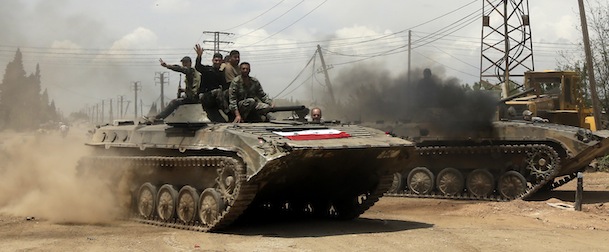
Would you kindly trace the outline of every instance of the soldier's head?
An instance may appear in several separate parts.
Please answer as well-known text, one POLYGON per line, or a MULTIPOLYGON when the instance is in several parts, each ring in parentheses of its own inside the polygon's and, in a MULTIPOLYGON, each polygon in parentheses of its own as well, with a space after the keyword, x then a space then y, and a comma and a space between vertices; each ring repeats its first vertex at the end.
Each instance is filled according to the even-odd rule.
POLYGON ((219 68, 220 66, 223 62, 223 57, 221 53, 215 53, 213 56, 212 60, 212 64, 214 68, 219 68))
POLYGON ((248 62, 244 62, 239 65, 241 73, 241 75, 245 77, 249 76, 250 70, 251 72, 251 67, 249 63, 248 62))
POLYGON ((229 54, 229 63, 235 67, 239 65, 240 59, 240 52, 236 50, 231 50, 229 54))
POLYGON ((507 113, 510 118, 512 118, 512 119, 517 117, 517 113, 514 107, 512 106, 511 106, 507 109, 507 113))
POLYGON ((429 68, 425 68, 423 72, 424 79, 428 79, 431 78, 431 70, 429 68))
POLYGON ((529 110, 524 110, 523 113, 523 119, 529 121, 533 120, 532 119, 533 113, 529 110))
POLYGON ((186 56, 182 58, 181 61, 183 67, 191 67, 192 63, 191 58, 188 56, 186 56))
POLYGON ((311 111, 310 117, 311 115, 311 120, 314 122, 321 122, 322 114, 321 109, 317 107, 313 108, 311 111))

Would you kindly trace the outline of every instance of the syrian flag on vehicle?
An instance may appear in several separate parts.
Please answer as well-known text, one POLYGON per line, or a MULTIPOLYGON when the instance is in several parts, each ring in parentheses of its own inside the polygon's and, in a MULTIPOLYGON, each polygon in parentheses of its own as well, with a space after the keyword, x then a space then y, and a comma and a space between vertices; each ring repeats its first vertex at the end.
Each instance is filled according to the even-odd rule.
POLYGON ((316 129, 312 130, 308 130, 292 131, 287 132, 277 131, 272 132, 276 134, 287 138, 291 140, 318 140, 327 139, 346 138, 352 136, 348 134, 348 133, 333 129, 316 129))

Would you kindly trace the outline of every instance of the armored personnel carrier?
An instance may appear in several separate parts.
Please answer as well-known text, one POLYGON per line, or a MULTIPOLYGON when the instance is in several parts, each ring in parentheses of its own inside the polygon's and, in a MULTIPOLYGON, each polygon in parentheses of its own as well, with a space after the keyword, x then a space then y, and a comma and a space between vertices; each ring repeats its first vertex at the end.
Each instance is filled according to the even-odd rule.
POLYGON ((527 121, 520 119, 502 119, 477 128, 447 129, 432 123, 402 123, 370 125, 412 141, 416 143, 416 158, 411 162, 405 163, 401 172, 395 174, 394 184, 387 194, 394 196, 498 200, 502 201, 528 197, 540 189, 552 189, 567 182, 575 177, 576 172, 584 170, 593 159, 609 153, 609 131, 591 131, 587 129, 550 123, 527 121))
POLYGON ((298 115, 293 120, 277 121, 260 118, 257 122, 236 124, 209 121, 199 104, 181 106, 163 122, 142 124, 135 122, 123 121, 97 128, 87 145, 93 148, 93 154, 82 159, 79 163, 81 174, 111 174, 109 183, 131 211, 135 219, 144 223, 201 231, 214 231, 228 226, 245 212, 274 211, 305 215, 342 219, 356 218, 374 204, 391 186, 394 173, 398 172, 401 164, 406 164, 415 148, 410 141, 390 136, 380 130, 354 125, 309 123, 302 119, 307 112, 304 106, 274 108, 270 111, 294 111, 298 115))

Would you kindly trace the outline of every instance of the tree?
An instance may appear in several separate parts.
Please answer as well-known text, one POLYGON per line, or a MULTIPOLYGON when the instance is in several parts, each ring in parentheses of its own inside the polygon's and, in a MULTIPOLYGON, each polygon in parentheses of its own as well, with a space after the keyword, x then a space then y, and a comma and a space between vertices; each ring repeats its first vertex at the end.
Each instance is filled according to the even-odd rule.
POLYGON ((46 88, 41 95, 39 111, 41 112, 40 117, 41 120, 44 121, 48 121, 52 119, 51 113, 50 112, 52 111, 49 111, 49 101, 48 92, 46 88))
MULTIPOLYGON (((597 90, 600 104, 603 110, 607 111, 609 108, 609 50, 608 46, 609 42, 609 3, 597 0, 594 6, 588 9, 586 14, 588 18, 588 24, 590 32, 590 44, 592 53, 594 68, 594 72, 597 85, 597 90)), ((589 93, 588 78, 587 74, 588 66, 585 65, 583 43, 579 42, 580 49, 575 56, 567 52, 560 52, 561 61, 557 64, 560 70, 567 70, 576 71, 580 73, 581 80, 584 85, 582 92, 585 96, 587 104, 590 104, 589 93)))
POLYGON ((609 3, 605 2, 597 1, 598 7, 591 9, 591 18, 590 27, 594 34, 594 35, 591 41, 591 49, 593 53, 593 60, 595 77, 597 84, 600 88, 600 98, 603 108, 609 108, 609 51, 606 44, 609 43, 609 3))
POLYGON ((53 114, 52 115, 52 119, 55 120, 59 120, 60 118, 59 114, 56 108, 54 100, 52 100, 49 106, 49 113, 53 114))
POLYGON ((40 109, 41 98, 40 75, 40 68, 37 63, 35 73, 28 76, 26 82, 21 85, 21 89, 23 90, 23 100, 20 99, 21 103, 21 107, 19 109, 23 112, 28 114, 24 119, 23 123, 25 127, 30 129, 34 128, 38 128, 39 124, 43 122, 41 119, 40 115, 42 111, 40 109))
POLYGON ((23 94, 20 89, 20 84, 27 83, 26 73, 23 67, 22 54, 19 48, 15 54, 14 60, 8 63, 5 72, 2 83, 0 86, 0 117, 4 127, 9 128, 17 129, 21 122, 25 116, 25 113, 19 113, 18 109, 21 102, 20 98, 23 94))
POLYGON ((48 92, 45 90, 41 95, 41 73, 40 66, 37 64, 35 72, 27 76, 23 66, 23 59, 21 51, 17 49, 14 60, 8 63, 5 72, 2 82, 0 84, 0 129, 28 130, 38 128, 40 124, 50 120, 58 120, 57 112, 53 102, 49 103, 48 92))

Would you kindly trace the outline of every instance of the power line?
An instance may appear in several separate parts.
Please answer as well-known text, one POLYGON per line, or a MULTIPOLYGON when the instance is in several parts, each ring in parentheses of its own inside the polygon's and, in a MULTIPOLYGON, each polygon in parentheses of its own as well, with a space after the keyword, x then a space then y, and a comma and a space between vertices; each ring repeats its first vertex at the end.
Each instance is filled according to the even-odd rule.
POLYGON ((304 2, 304 0, 301 0, 301 1, 285 12, 276 18, 267 23, 262 26, 258 27, 258 28, 251 31, 247 33, 236 37, 235 39, 242 38, 240 37, 246 36, 265 27, 279 19, 285 15, 290 12, 298 6, 304 2))
POLYGON ((419 27, 432 22, 439 19, 447 16, 456 12, 457 11, 462 9, 478 1, 479 0, 474 0, 456 9, 443 14, 437 17, 424 22, 405 29, 389 34, 384 35, 376 38, 365 41, 360 42, 362 43, 366 43, 382 39, 390 36, 395 35, 402 33, 404 33, 409 30, 419 27))
MULTIPOLYGON (((459 19, 458 21, 442 28, 433 33, 430 34, 412 43, 414 44, 420 41, 424 41, 425 39, 432 38, 432 41, 428 41, 420 45, 418 45, 412 48, 413 49, 420 48, 418 47, 424 46, 440 39, 448 35, 453 33, 466 27, 475 21, 471 16, 475 13, 471 13, 464 18, 459 19), (439 32, 447 29, 455 29, 447 33, 443 34, 439 32), (460 24, 458 23, 464 20, 469 17, 465 24, 460 24), (455 28, 451 27, 456 24, 461 25, 460 27, 455 28), (440 38, 433 38, 433 36, 437 36, 440 35, 440 38)), ((377 54, 369 56, 365 58, 336 64, 335 65, 349 64, 377 57, 400 53, 407 50, 408 44, 405 44, 385 51, 377 54)))
MULTIPOLYGON (((341 56, 361 58, 354 61, 339 63, 338 65, 351 63, 377 57, 405 52, 406 48, 403 37, 398 32, 381 36, 361 36, 335 39, 306 41, 298 41, 287 43, 277 43, 272 46, 264 45, 252 45, 250 49, 252 57, 251 61, 255 61, 268 64, 285 64, 285 62, 298 62, 298 60, 309 58, 301 48, 314 47, 313 43, 332 42, 333 50, 323 49, 330 53, 341 56), (365 54, 339 52, 341 48, 365 51, 365 54), (383 42, 383 47, 377 44, 383 42), (289 52, 290 57, 284 57, 289 52)), ((36 61, 44 63, 59 63, 63 66, 102 67, 119 67, 140 68, 157 66, 156 59, 160 56, 166 57, 181 56, 183 51, 189 49, 176 48, 154 49, 122 49, 118 50, 98 49, 56 49, 36 47, 23 47, 25 53, 38 53, 45 57, 36 56, 36 61), (88 53, 77 53, 83 50, 88 53), (101 51, 96 55, 94 51, 101 51), (96 61, 91 61, 92 57, 96 61)), ((418 44, 415 48, 431 45, 439 50, 466 50, 464 46, 455 48, 453 38, 473 39, 477 38, 454 35, 452 34, 474 22, 476 17, 470 19, 464 19, 431 33, 416 31, 415 32, 427 35, 414 42, 418 44), (451 45, 441 45, 442 41, 450 41, 451 45)), ((544 52, 544 48, 549 49, 545 52, 551 53, 553 49, 563 49, 568 50, 578 45, 570 43, 556 43, 534 42, 539 52, 544 52), (559 46, 569 46, 564 48, 559 46)), ((450 15, 471 5, 473 1, 413 27, 417 27, 450 15)), ((8 52, 5 46, 0 45, 0 58, 4 57, 2 52, 8 52)), ((471 41, 472 46, 479 43, 471 41)), ((10 51, 11 55, 6 57, 11 57, 14 51, 10 51)), ((473 13, 466 15, 471 17, 473 13)), ((31 59, 34 57, 23 57, 31 59)))
POLYGON ((413 51, 423 57, 428 59, 447 68, 461 73, 467 75, 478 78, 480 76, 473 75, 469 73, 465 72, 459 70, 444 64, 428 57, 416 51, 413 51))
POLYGON ((456 59, 456 60, 465 64, 474 68, 475 69, 479 69, 479 67, 471 64, 460 59, 461 58, 456 57, 449 53, 443 50, 432 44, 431 46, 435 48, 439 51, 451 57, 452 58, 456 59))
POLYGON ((314 54, 310 59, 303 69, 299 72, 295 78, 282 90, 275 96, 275 98, 279 96, 280 95, 292 85, 300 76, 304 71, 310 64, 315 58, 316 54, 317 56, 318 51, 316 50, 314 54))
MULTIPOLYGON (((126 60, 130 63, 138 64, 145 63, 148 65, 151 63, 156 64, 156 60, 161 53, 165 57, 180 56, 185 49, 161 49, 166 51, 159 53, 106 53, 102 54, 88 53, 78 53, 68 52, 74 50, 68 50, 64 53, 65 50, 52 49, 54 51, 38 50, 29 50, 33 47, 21 47, 24 57, 28 57, 27 55, 33 53, 38 54, 37 57, 41 55, 50 55, 67 59, 82 58, 99 60, 110 59, 115 61, 120 60, 126 60), (134 61, 133 58, 140 59, 145 59, 145 61, 138 60, 134 61), (180 53, 169 54, 173 51, 180 52, 180 53)), ((367 51, 378 48, 378 45, 371 44, 364 47, 353 47, 353 39, 358 39, 356 37, 341 39, 307 41, 303 42, 275 44, 274 48, 267 46, 251 49, 253 55, 264 54, 264 59, 268 58, 281 59, 286 52, 290 52, 293 56, 299 56, 294 53, 294 49, 305 48, 307 43, 311 43, 310 47, 314 47, 313 43, 317 43, 320 41, 333 41, 333 48, 338 48, 342 45, 367 51), (334 41, 345 41, 345 43, 334 43, 334 41), (293 47, 288 46, 293 45, 293 47)), ((573 43, 533 42, 539 52, 547 48, 551 50, 556 49, 564 49, 562 50, 576 49, 579 44, 573 43)), ((467 37, 450 34, 445 34, 435 38, 434 41, 446 41, 455 42, 453 38, 476 39, 471 37, 467 37)), ((10 49, 0 49, 0 58, 4 57, 12 59, 14 52, 19 47, 15 47, 10 49)), ((138 51, 149 51, 155 49, 143 49, 145 50, 136 49, 130 50, 124 49, 123 52, 138 51)), ((393 43, 391 39, 384 42, 385 48, 393 43)), ((401 37, 397 37, 395 43, 403 44, 401 37)), ((329 52, 336 54, 343 54, 343 56, 349 56, 344 53, 339 53, 334 50, 329 52)), ((433 34, 420 31, 413 32, 425 34, 433 34)), ((472 45, 477 45, 479 42, 470 41, 472 45)), ((361 57, 366 55, 352 55, 351 56, 361 57)), ((35 48, 38 49, 49 49, 51 48, 35 48)), ((464 50, 461 46, 458 50, 464 50)), ((92 51, 87 48, 86 51, 92 51)), ((430 35, 425 37, 432 37, 430 35)), ((108 62, 113 64, 115 62, 108 62)))
POLYGON ((286 0, 282 0, 276 4, 262 13, 251 19, 233 27, 226 29, 222 29, 226 31, 234 29, 242 26, 262 16, 278 6, 286 0))
POLYGON ((250 44, 251 45, 257 44, 270 38, 282 32, 298 22, 306 17, 324 4, 329 0, 324 0, 323 2, 318 5, 310 11, 304 15, 300 18, 290 24, 282 29, 267 37, 254 43, 250 44))
MULTIPOLYGON (((118 57, 114 57, 114 55, 101 55, 95 56, 72 54, 67 55, 59 53, 49 54, 41 53, 33 57, 31 52, 27 50, 22 50, 25 60, 34 60, 40 63, 56 63, 61 64, 61 67, 65 66, 76 65, 84 67, 123 67, 136 68, 157 66, 157 62, 158 54, 131 54, 118 57)), ((252 49, 250 61, 257 61, 262 63, 277 64, 288 61, 296 62, 300 59, 308 58, 301 49, 308 46, 302 46, 298 47, 281 47, 274 49, 252 49), (288 58, 284 57, 288 52, 291 56, 288 58)), ((386 54, 386 51, 376 52, 371 50, 395 47, 399 49, 404 47, 403 41, 388 41, 381 47, 371 44, 364 47, 348 48, 361 50, 368 52, 364 54, 339 52, 335 50, 325 49, 328 53, 343 56, 356 57, 371 57, 377 54, 386 54), (391 43, 397 43, 394 47, 391 43)), ((548 54, 556 52, 558 50, 577 50, 577 44, 558 43, 534 42, 538 53, 544 53, 548 54)), ((468 50, 467 41, 461 41, 460 43, 465 45, 457 47, 450 44, 448 45, 437 42, 448 41, 454 42, 455 35, 449 34, 445 34, 436 38, 435 46, 441 48, 451 50, 468 50)), ((0 59, 3 58, 10 60, 14 57, 14 51, 0 50, 0 59)), ((478 46, 473 41, 469 43, 473 46, 478 46)), ((423 47, 429 43, 418 45, 418 47, 423 47)), ((333 48, 340 50, 341 47, 333 46, 333 48)), ((175 58, 183 54, 176 54, 175 58)), ((463 38, 468 38, 466 37, 457 36, 463 38)), ((165 57, 173 57, 171 56, 162 56, 165 57)))
POLYGON ((436 41, 444 37, 464 28, 476 21, 479 17, 474 15, 477 13, 475 11, 464 17, 449 25, 437 30, 437 31, 429 34, 418 40, 413 41, 413 44, 422 43, 422 45, 418 45, 415 47, 413 49, 436 41), (464 22, 464 24, 460 24, 460 22, 464 22), (456 30, 449 31, 454 28, 456 30), (440 33, 445 31, 446 29, 446 33, 440 33), (456 25, 461 25, 459 26, 456 25))

